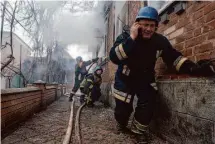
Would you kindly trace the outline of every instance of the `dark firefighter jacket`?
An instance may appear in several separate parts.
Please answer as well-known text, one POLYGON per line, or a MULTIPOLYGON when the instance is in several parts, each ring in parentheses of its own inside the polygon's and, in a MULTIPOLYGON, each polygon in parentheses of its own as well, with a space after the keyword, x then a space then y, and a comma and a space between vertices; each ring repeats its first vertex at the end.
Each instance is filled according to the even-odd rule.
POLYGON ((102 84, 102 80, 101 76, 97 76, 91 73, 89 74, 87 74, 82 82, 80 86, 81 92, 89 96, 90 96, 91 90, 92 92, 92 89, 94 86, 100 88, 101 82, 102 84))
POLYGON ((118 36, 110 52, 110 59, 114 64, 118 65, 118 69, 117 69, 115 77, 114 92, 114 96, 119 99, 128 103, 130 102, 131 96, 130 89, 135 88, 141 88, 145 84, 149 84, 156 89, 157 89, 154 77, 155 73, 154 69, 156 61, 160 56, 168 67, 175 67, 176 70, 179 71, 182 65, 188 58, 183 57, 181 53, 175 50, 170 43, 167 38, 159 34, 154 33, 150 40, 145 40, 138 38, 137 40, 133 41, 127 33, 123 33, 119 36, 118 36))
POLYGON ((82 81, 85 75, 88 73, 86 67, 92 63, 92 62, 90 59, 89 61, 85 61, 81 62, 80 63, 75 65, 75 77, 76 81, 82 81))

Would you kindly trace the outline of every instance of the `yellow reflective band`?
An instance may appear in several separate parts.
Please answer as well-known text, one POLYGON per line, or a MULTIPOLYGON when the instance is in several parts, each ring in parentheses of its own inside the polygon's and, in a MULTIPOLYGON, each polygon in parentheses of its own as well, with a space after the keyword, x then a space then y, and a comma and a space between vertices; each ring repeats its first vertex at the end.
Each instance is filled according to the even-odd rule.
POLYGON ((119 95, 115 93, 114 92, 114 97, 118 99, 127 103, 130 103, 130 99, 127 98, 125 101, 125 97, 119 95))
POLYGON ((157 85, 156 83, 151 83, 150 85, 156 90, 158 90, 157 85))
POLYGON ((162 54, 162 50, 157 50, 156 57, 157 58, 159 58, 161 55, 162 54))
POLYGON ((120 53, 119 51, 119 47, 116 47, 115 50, 117 56, 119 60, 123 60, 123 58, 120 53))
POLYGON ((93 81, 89 79, 87 79, 87 82, 89 82, 93 83, 93 81))
POLYGON ((114 93, 115 93, 124 97, 128 96, 127 95, 127 93, 120 91, 116 89, 114 89, 114 93))
POLYGON ((123 48, 122 44, 119 45, 119 50, 121 54, 124 59, 128 58, 123 48))
POLYGON ((142 131, 146 131, 148 127, 149 126, 145 125, 140 124, 134 117, 133 122, 133 123, 137 128, 138 129, 142 131))
POLYGON ((180 60, 176 65, 176 70, 179 71, 180 69, 180 68, 185 61, 189 59, 184 57, 180 59, 180 60))
MULTIPOLYGON (((92 100, 90 96, 87 96, 87 103, 91 102, 92 100)), ((91 94, 92 93, 88 94, 91 95, 91 94)))
POLYGON ((93 85, 90 85, 89 88, 92 89, 93 87, 93 85))
POLYGON ((142 134, 144 133, 139 130, 134 128, 133 128, 130 130, 136 134, 142 134))

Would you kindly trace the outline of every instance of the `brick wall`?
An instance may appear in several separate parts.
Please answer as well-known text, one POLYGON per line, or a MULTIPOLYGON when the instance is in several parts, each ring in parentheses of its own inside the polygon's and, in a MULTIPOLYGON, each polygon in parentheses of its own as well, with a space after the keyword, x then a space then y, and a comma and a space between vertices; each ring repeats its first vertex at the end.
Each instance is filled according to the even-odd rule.
MULTIPOLYGON (((188 1, 190 2, 186 2, 186 8, 184 12, 180 15, 178 15, 173 12, 169 14, 169 22, 166 24, 160 24, 158 31, 160 33, 166 36, 170 41, 174 48, 180 51, 183 55, 187 57, 191 60, 195 62, 201 59, 204 59, 215 58, 215 2, 200 2, 188 1)), ((156 66, 156 71, 158 75, 162 75, 166 73, 172 73, 170 72, 166 72, 166 67, 164 64, 161 59, 159 59, 156 66)))
POLYGON ((141 2, 139 1, 128 1, 129 5, 129 9, 128 7, 129 13, 129 26, 133 26, 132 25, 135 21, 135 19, 141 6, 141 2))
POLYGON ((63 85, 59 86, 58 85, 50 86, 45 87, 45 84, 35 84, 35 86, 30 86, 26 88, 22 88, 4 89, 1 90, 1 126, 2 138, 3 138, 15 128, 17 127, 20 122, 24 120, 30 116, 34 113, 45 108, 48 105, 61 96, 63 91, 64 86, 63 85))
MULTIPOLYGON (((112 3, 112 6, 110 8, 109 15, 107 21, 108 19, 108 26, 107 41, 107 50, 106 52, 108 56, 110 51, 110 50, 113 45, 114 39, 113 35, 115 34, 114 29, 114 25, 115 21, 113 20, 115 20, 114 15, 114 6, 112 3)), ((110 61, 107 65, 103 75, 103 82, 107 82, 111 80, 110 79, 113 77, 114 73, 115 69, 116 71, 116 65, 115 65, 111 62, 110 61)))

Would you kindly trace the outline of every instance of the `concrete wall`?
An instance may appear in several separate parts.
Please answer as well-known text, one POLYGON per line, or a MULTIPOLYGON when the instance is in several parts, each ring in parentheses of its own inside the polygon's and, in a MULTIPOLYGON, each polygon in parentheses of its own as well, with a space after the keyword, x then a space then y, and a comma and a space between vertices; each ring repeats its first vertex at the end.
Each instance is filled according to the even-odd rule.
POLYGON ((26 88, 18 88, 2 89, 1 92, 1 133, 3 138, 15 128, 17 128, 18 124, 22 121, 23 121, 36 112, 45 108, 54 101, 56 100, 66 92, 65 87, 62 85, 53 85, 45 86, 45 84, 33 84, 35 85, 30 85, 26 88))
POLYGON ((151 123, 151 127, 155 133, 159 133, 165 139, 174 143, 193 144, 210 144, 215 143, 215 83, 215 79, 198 79, 192 78, 194 79, 169 80, 159 81, 158 84, 160 95, 157 99, 156 109, 153 122, 151 123))

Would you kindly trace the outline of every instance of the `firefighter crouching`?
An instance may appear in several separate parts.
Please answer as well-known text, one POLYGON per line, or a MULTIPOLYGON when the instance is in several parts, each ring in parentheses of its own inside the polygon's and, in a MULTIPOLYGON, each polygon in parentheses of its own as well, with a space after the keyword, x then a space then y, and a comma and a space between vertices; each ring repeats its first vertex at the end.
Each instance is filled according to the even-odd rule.
POLYGON ((136 134, 139 139, 140 143, 147 143, 147 133, 148 127, 152 117, 155 106, 155 100, 158 93, 157 88, 154 77, 155 73, 154 69, 156 61, 160 56, 168 67, 173 67, 180 73, 184 73, 192 75, 201 76, 210 76, 215 75, 214 66, 209 60, 201 60, 196 63, 192 62, 188 58, 184 57, 181 53, 174 49, 170 43, 167 38, 160 34, 156 33, 156 30, 158 26, 159 20, 158 14, 157 10, 151 7, 144 7, 139 10, 135 23, 132 26, 130 30, 130 34, 124 33, 118 36, 110 52, 110 59, 114 64, 119 65, 115 75, 114 91, 114 95, 116 104, 114 115, 117 122, 118 131, 124 132, 128 131, 127 126, 129 118, 133 110, 133 103, 134 95, 136 95, 138 99, 132 123, 131 131, 136 134))
POLYGON ((85 76, 88 72, 86 68, 88 66, 92 63, 96 62, 99 58, 97 58, 87 61, 83 61, 81 56, 78 56, 76 59, 77 64, 75 66, 75 83, 71 93, 70 94, 69 101, 72 101, 72 99, 75 94, 78 90, 80 86, 80 84, 83 80, 85 76))
POLYGON ((82 95, 81 93, 80 102, 81 104, 85 102, 85 98, 86 100, 87 106, 92 107, 94 106, 94 102, 98 100, 99 99, 101 95, 101 91, 100 86, 102 82, 101 74, 103 73, 103 69, 99 66, 97 66, 94 71, 94 72, 87 75, 85 77, 81 84, 80 88, 82 95))

